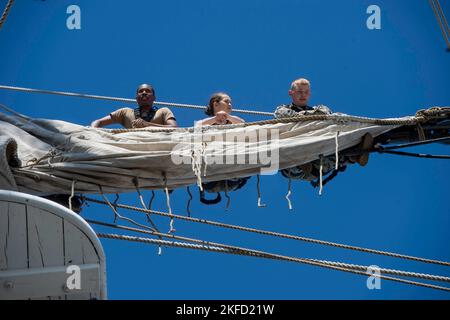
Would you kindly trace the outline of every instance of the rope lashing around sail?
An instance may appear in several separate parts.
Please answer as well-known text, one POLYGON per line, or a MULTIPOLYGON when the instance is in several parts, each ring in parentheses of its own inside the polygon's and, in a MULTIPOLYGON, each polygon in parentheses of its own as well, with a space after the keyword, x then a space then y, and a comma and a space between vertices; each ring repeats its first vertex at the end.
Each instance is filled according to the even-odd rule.
MULTIPOLYGON (((91 220, 85 220, 89 223, 124 230, 140 233, 148 234, 171 239, 181 240, 204 245, 209 246, 213 246, 236 251, 253 251, 254 255, 262 257, 267 257, 271 255, 271 253, 249 249, 237 246, 228 245, 220 243, 213 242, 192 238, 169 234, 163 234, 120 225, 115 225, 99 221, 91 220)), ((446 282, 450 283, 450 277, 435 275, 413 272, 393 269, 379 268, 377 269, 382 273, 383 273, 401 276, 418 278, 436 281, 446 282)), ((302 259, 332 265, 349 269, 358 270, 362 271, 367 270, 368 266, 358 265, 340 262, 314 259, 290 257, 296 259, 302 259)))
POLYGON ((6 20, 10 10, 14 2, 14 0, 9 0, 5 7, 5 8, 2 15, 0 19, 0 30, 4 24, 6 20))
MULTIPOLYGON (((309 259, 296 258, 275 254, 271 254, 254 250, 244 249, 246 250, 231 250, 221 247, 187 243, 181 242, 162 240, 153 239, 141 237, 130 236, 114 234, 98 233, 97 236, 101 238, 130 241, 168 246, 185 248, 233 254, 265 258, 295 262, 327 268, 365 276, 367 277, 368 273, 339 266, 309 259)), ((413 285, 435 289, 450 292, 450 288, 438 286, 426 283, 424 283, 386 276, 379 274, 373 274, 372 276, 387 280, 395 281, 413 285)))
MULTIPOLYGON (((412 126, 432 120, 446 118, 450 116, 450 107, 434 107, 424 110, 418 110, 414 116, 408 118, 384 119, 372 118, 356 116, 332 114, 330 115, 315 114, 311 115, 301 115, 292 117, 280 118, 250 122, 224 125, 202 126, 202 130, 206 131, 210 129, 230 129, 242 127, 247 127, 257 125, 268 125, 282 123, 307 122, 310 121, 330 121, 337 124, 344 124, 347 122, 357 122, 366 124, 399 126, 404 125, 412 126)), ((115 134, 130 132, 187 132, 192 133, 197 131, 199 129, 194 127, 186 128, 167 128, 145 127, 147 128, 123 129, 98 129, 115 134)))
MULTIPOLYGON (((117 102, 136 103, 135 99, 97 95, 83 94, 79 93, 59 91, 37 89, 20 87, 12 86, 0 85, 0 89, 18 91, 29 93, 38 93, 56 95, 76 97, 91 99, 113 101, 117 102)), ((169 107, 185 108, 201 110, 205 110, 206 106, 187 104, 175 103, 169 102, 155 101, 154 104, 157 105, 169 107)), ((268 116, 273 117, 274 114, 271 112, 258 111, 254 110, 241 109, 237 109, 233 108, 233 112, 263 116, 268 116)))
MULTIPOLYGON (((450 266, 450 262, 441 261, 406 255, 384 251, 360 247, 337 243, 299 236, 286 234, 275 232, 240 226, 222 223, 214 221, 190 217, 182 216, 174 214, 170 215, 168 213, 152 210, 150 211, 154 214, 181 220, 205 224, 220 227, 266 235, 283 238, 300 241, 336 247, 339 248, 388 256, 392 257, 421 262, 446 266, 450 266)), ((128 205, 118 204, 117 207, 129 210, 145 213, 146 210, 128 205)), ((83 199, 94 203, 107 204, 106 202, 91 198, 84 197, 83 199)))

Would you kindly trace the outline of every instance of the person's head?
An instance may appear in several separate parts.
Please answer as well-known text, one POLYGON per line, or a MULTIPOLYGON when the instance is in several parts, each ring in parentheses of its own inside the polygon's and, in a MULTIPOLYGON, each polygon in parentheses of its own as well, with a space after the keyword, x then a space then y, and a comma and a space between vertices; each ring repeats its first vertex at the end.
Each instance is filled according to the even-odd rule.
POLYGON ((230 96, 225 93, 221 92, 212 95, 210 99, 209 103, 205 111, 205 112, 208 116, 212 116, 216 115, 216 113, 220 111, 224 111, 229 114, 231 113, 232 109, 232 104, 230 96))
POLYGON ((292 99, 292 103, 299 106, 306 106, 308 105, 308 101, 310 97, 310 83, 307 79, 301 78, 296 80, 295 80, 291 83, 291 87, 289 91, 289 95, 290 95, 292 99))
POLYGON ((136 91, 136 100, 139 106, 143 107, 144 106, 153 106, 154 100, 155 102, 156 96, 155 91, 152 85, 148 84, 143 84, 139 85, 136 91))

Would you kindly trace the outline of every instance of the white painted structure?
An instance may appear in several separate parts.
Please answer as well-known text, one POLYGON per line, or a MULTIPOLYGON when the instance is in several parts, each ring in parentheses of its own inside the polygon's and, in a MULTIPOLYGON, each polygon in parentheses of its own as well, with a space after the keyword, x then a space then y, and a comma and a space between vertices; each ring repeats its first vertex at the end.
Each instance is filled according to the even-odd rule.
POLYGON ((106 273, 104 252, 100 242, 94 231, 82 218, 72 211, 54 202, 32 195, 11 191, 0 190, 0 299, 106 299, 106 273))

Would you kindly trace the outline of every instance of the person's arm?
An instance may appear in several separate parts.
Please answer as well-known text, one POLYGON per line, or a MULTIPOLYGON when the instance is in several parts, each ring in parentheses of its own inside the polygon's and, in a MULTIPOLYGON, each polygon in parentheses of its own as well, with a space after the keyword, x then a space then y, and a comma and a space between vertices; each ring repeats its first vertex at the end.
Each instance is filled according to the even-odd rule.
POLYGON ((175 118, 171 118, 166 121, 166 124, 158 124, 146 121, 141 118, 140 118, 138 119, 137 119, 132 122, 133 126, 133 128, 155 127, 162 127, 171 128, 178 127, 178 125, 175 118))
POLYGON ((197 121, 196 124, 196 126, 211 125, 213 125, 217 120, 215 116, 212 117, 197 121))
POLYGON ((276 119, 277 118, 284 118, 298 116, 299 114, 295 111, 289 108, 285 105, 282 105, 277 107, 274 113, 276 119))
POLYGON ((91 123, 91 126, 95 128, 98 128, 106 126, 114 123, 110 115, 109 115, 102 118, 96 120, 91 123))
POLYGON ((314 111, 316 111, 313 113, 322 113, 327 115, 332 114, 332 113, 331 109, 324 105, 318 105, 314 107, 314 111))
POLYGON ((231 123, 232 124, 244 123, 246 121, 241 118, 236 116, 228 115, 227 118, 231 123))

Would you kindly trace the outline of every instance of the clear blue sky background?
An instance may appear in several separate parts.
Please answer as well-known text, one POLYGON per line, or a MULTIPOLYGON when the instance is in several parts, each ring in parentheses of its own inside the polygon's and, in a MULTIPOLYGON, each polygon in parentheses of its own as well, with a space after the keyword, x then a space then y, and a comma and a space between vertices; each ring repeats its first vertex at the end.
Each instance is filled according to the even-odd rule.
MULTIPOLYGON (((450 58, 433 12, 426 0, 390 1, 237 0, 153 1, 22 0, 15 3, 8 19, 0 33, 0 84, 126 97, 133 97, 136 85, 149 81, 156 87, 158 100, 183 103, 206 104, 210 94, 216 91, 226 91, 233 97, 234 107, 271 111, 279 104, 289 102, 287 91, 291 80, 304 76, 312 81, 312 103, 326 104, 336 111, 372 117, 391 117, 412 115, 419 109, 439 105, 450 105, 450 58), (66 29, 66 7, 75 3, 81 7, 82 30, 66 29), (382 30, 368 30, 366 9, 372 3, 381 7, 382 30)), ((322 196, 306 182, 294 182, 292 197, 294 210, 289 212, 285 198, 288 182, 280 175, 263 177, 261 187, 266 208, 257 208, 256 178, 251 179, 242 191, 232 194, 231 210, 224 212, 225 202, 212 208, 199 204, 197 189, 191 209, 194 216, 230 223, 449 261, 449 177, 450 161, 372 155, 368 167, 353 166, 326 187, 322 196)), ((367 290, 365 277, 292 263, 165 247, 161 257, 154 246, 102 239, 107 258, 108 295, 112 299, 449 299, 449 293, 384 281, 381 290, 367 290)), ((177 234, 302 257, 333 260, 448 275, 448 268, 428 265, 238 232, 176 221, 177 234)), ((59 119, 85 125, 124 104, 61 97, 1 91, 0 102, 33 117, 59 119)), ((173 108, 180 126, 188 126, 204 116, 200 111, 173 108)), ((171 199, 174 213, 184 214, 188 197, 185 190, 175 190, 171 199)), ((112 221, 112 214, 107 208, 92 205, 84 210, 84 216, 112 221)), ((412 149, 448 155, 448 146, 439 145, 412 149)), ((166 211, 164 194, 158 190, 154 208, 166 211)), ((136 195, 125 195, 121 201, 139 206, 136 195)), ((162 230, 169 228, 167 219, 156 219, 162 230)), ((450 2, 441 1, 444 11, 450 18, 450 2)), ((262 119, 243 115, 247 121, 262 119)), ((7 0, 0 0, 1 8, 7 0)))

